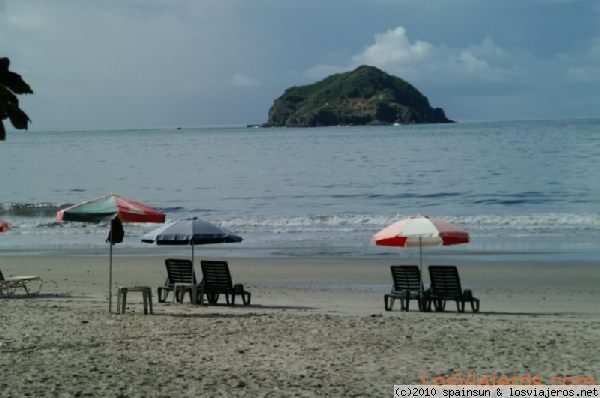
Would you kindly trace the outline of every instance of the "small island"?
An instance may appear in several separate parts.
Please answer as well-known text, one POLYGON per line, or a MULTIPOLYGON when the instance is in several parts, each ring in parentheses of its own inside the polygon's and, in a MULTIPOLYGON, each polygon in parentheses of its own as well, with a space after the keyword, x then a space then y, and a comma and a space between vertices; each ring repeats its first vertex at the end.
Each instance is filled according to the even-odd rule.
POLYGON ((431 123, 452 123, 441 108, 432 108, 428 99, 409 83, 397 77, 388 74, 373 66, 361 66, 352 71, 333 75, 313 84, 288 88, 280 97, 276 99, 268 114, 268 121, 261 126, 266 127, 279 126, 292 127, 307 127, 345 125, 381 125, 431 123))

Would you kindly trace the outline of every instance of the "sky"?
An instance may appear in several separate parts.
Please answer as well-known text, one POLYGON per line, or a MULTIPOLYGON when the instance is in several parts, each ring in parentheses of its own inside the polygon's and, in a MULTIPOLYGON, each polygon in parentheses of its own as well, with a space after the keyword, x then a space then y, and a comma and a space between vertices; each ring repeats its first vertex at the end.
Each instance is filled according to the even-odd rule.
POLYGON ((31 130, 66 129, 101 129, 183 127, 258 123, 266 121, 270 105, 289 86, 310 84, 333 73, 349 71, 360 65, 372 65, 408 81, 428 97, 432 106, 443 108, 449 118, 460 121, 583 118, 600 117, 600 0, 0 0, 0 56, 10 57, 12 70, 22 75, 36 94, 21 97, 21 106, 32 119, 31 130))

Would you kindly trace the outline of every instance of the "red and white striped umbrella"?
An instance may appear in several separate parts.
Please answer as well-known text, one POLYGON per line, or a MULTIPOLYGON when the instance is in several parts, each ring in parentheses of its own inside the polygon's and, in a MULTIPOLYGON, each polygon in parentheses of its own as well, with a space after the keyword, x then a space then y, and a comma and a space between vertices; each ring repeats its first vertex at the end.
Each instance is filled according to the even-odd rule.
POLYGON ((12 229, 13 225, 5 221, 1 220, 0 221, 0 233, 7 231, 11 229, 12 229))
POLYGON ((419 247, 420 251, 420 267, 422 270, 422 246, 434 246, 463 244, 469 242, 469 234, 457 226, 442 220, 431 218, 427 216, 414 216, 399 221, 386 227, 374 235, 371 239, 376 245, 402 247, 419 247))
POLYGON ((436 219, 425 216, 414 216, 399 221, 381 230, 372 237, 372 241, 377 245, 388 246, 406 247, 451 245, 469 243, 469 237, 468 233, 455 225, 439 219, 436 219))

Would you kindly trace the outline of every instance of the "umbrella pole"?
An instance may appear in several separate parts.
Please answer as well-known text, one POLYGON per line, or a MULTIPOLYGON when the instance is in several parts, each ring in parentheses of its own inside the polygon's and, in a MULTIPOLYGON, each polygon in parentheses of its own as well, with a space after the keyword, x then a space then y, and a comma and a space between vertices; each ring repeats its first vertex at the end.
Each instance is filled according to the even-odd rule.
MULTIPOLYGON (((112 241, 109 241, 109 298, 108 296, 109 302, 109 313, 112 313, 112 252, 113 246, 112 241)), ((111 227, 111 238, 112 236, 112 225, 111 227)))
POLYGON ((421 279, 422 279, 422 239, 423 238, 419 237, 419 259, 421 279))
POLYGON ((192 240, 191 244, 192 248, 192 269, 193 273, 192 278, 192 287, 191 291, 192 296, 191 300, 193 305, 197 304, 197 287, 195 283, 193 278, 194 272, 194 244, 192 240))
POLYGON ((420 289, 420 300, 422 300, 424 292, 423 291, 423 284, 422 265, 422 237, 419 237, 419 259, 420 269, 419 267, 421 280, 420 289))

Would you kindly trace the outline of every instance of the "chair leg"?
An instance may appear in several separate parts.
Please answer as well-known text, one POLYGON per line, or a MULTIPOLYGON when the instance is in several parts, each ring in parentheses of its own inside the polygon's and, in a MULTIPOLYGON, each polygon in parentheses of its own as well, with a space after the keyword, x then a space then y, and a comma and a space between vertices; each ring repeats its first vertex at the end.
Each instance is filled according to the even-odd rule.
POLYGON ((242 294, 242 298, 244 306, 246 306, 250 305, 251 301, 251 294, 250 292, 246 292, 242 294))
POLYGON ((434 301, 435 309, 437 312, 441 312, 445 311, 445 308, 446 304, 445 300, 438 299, 434 301))
POLYGON ((465 311, 465 300, 456 300, 457 307, 457 311, 462 313, 463 312, 465 311))
POLYGON ((13 295, 16 291, 16 289, 13 285, 5 287, 1 290, 3 295, 9 296, 13 295))
POLYGON ((175 291, 174 292, 174 300, 176 300, 180 304, 184 302, 185 295, 186 291, 187 290, 181 287, 175 291))
POLYGON ((150 288, 147 292, 148 296, 149 306, 150 314, 153 314, 152 294, 152 292, 150 288))
POLYGON ((144 314, 146 315, 148 312, 148 300, 147 295, 145 291, 142 291, 143 300, 143 304, 144 314))
MULTIPOLYGON (((392 310, 394 305, 397 298, 392 296, 389 294, 385 294, 384 297, 384 302, 386 311, 390 311, 392 310)), ((399 299, 401 304, 400 305, 400 306, 401 311, 404 307, 404 305, 402 299, 399 299)))
POLYGON ((219 295, 215 293, 207 293, 207 299, 209 304, 216 304, 218 301, 218 297, 219 295))
POLYGON ((475 298, 473 298, 470 300, 472 311, 475 312, 479 312, 480 308, 480 300, 475 298))
POLYGON ((117 298, 117 314, 121 314, 121 309, 122 290, 120 289, 118 289, 117 298))
POLYGON ((125 289, 122 294, 121 308, 121 312, 120 313, 124 314, 126 309, 126 308, 127 290, 125 289))

